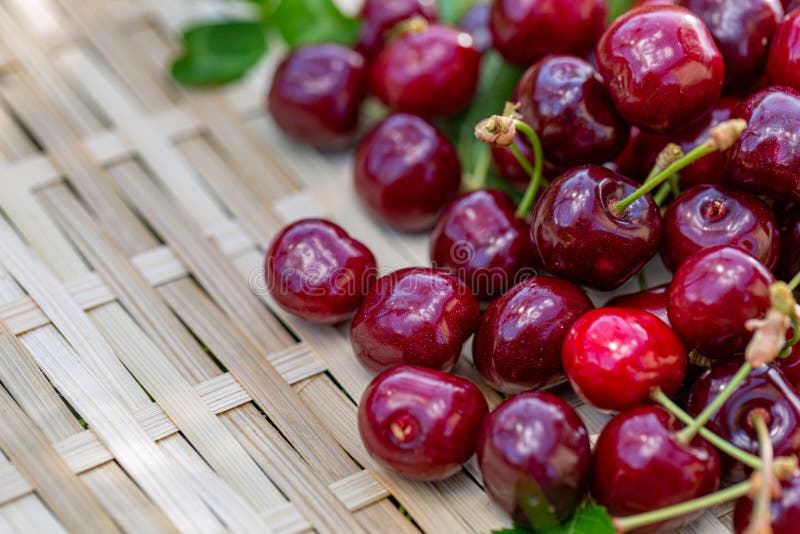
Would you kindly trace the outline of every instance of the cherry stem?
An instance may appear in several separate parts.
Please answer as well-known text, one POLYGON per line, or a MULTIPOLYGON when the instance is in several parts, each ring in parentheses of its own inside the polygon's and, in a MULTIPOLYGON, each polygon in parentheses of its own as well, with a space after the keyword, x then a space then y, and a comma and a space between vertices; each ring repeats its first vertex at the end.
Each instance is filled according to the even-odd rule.
POLYGON ((798 318, 796 313, 792 313, 790 317, 793 333, 792 337, 785 345, 783 349, 779 355, 778 354, 778 359, 783 359, 788 357, 791 353, 793 348, 800 340, 800 321, 798 318))
POLYGON ((661 185, 661 186, 654 196, 654 200, 658 206, 662 206, 663 204, 669 196, 672 191, 672 187, 671 184, 666 183, 661 185))
POLYGON ((677 433, 677 436, 679 441, 685 444, 689 444, 699 431, 728 400, 749 375, 753 368, 749 363, 745 362, 727 385, 724 390, 719 393, 715 399, 706 406, 693 422, 677 433))
MULTIPOLYGON (((737 447, 702 426, 698 431, 699 435, 715 447, 748 467, 759 470, 762 466, 762 462, 760 458, 737 447)), ((690 426, 695 420, 666 395, 659 387, 651 392, 651 398, 683 423, 690 426)))
POLYGON ((613 522, 618 531, 622 533, 631 531, 649 525, 692 513, 716 505, 731 501, 748 494, 751 485, 751 481, 745 481, 728 488, 699 498, 675 505, 644 513, 625 517, 614 518, 613 522))
POLYGON ((466 181, 465 188, 468 191, 474 191, 484 188, 487 180, 488 173, 491 163, 491 156, 489 147, 485 145, 482 145, 477 158, 473 172, 466 181))
POLYGON ((794 277, 787 285, 790 291, 793 292, 800 286, 800 272, 798 272, 794 277))
POLYGON ((752 532, 763 532, 758 529, 759 525, 770 525, 770 510, 773 482, 774 452, 768 427, 761 412, 757 411, 750 417, 757 433, 762 463, 760 471, 760 486, 755 501, 750 525, 748 530, 752 532))
POLYGON ((531 181, 525 193, 516 213, 519 218, 525 219, 532 208, 542 183, 543 165, 544 159, 542 146, 539 138, 535 131, 523 121, 515 120, 515 128, 527 136, 530 142, 534 152, 534 167, 530 170, 530 163, 521 152, 516 145, 511 145, 511 149, 517 159, 523 167, 531 176, 531 181))

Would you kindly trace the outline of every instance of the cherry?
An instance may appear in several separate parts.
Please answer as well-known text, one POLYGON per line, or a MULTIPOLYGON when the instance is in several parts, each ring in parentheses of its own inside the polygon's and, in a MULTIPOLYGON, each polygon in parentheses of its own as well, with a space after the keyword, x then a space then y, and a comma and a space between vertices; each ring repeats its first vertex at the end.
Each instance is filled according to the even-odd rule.
POLYGON ((782 219, 780 232, 781 250, 778 273, 782 280, 791 280, 800 270, 800 206, 796 206, 788 210, 782 219))
POLYGON ((513 0, 493 0, 491 7, 491 15, 490 24, 494 46, 503 57, 512 63, 527 66, 550 53, 569 54, 584 57, 590 53, 603 31, 607 10, 607 0, 540 0, 536 2, 513 0))
POLYGON ((605 307, 628 308, 632 308, 642 310, 650 313, 662 320, 665 324, 670 325, 667 309, 668 293, 668 285, 663 285, 631 294, 621 295, 613 298, 606 303, 605 307))
POLYGON ((764 71, 770 39, 783 18, 783 8, 778 0, 680 0, 679 5, 689 9, 698 15, 708 28, 724 58, 725 64, 725 81, 728 88, 741 90, 750 87, 764 71))
POLYGON ((525 277, 531 275, 533 260, 526 223, 515 215, 515 205, 508 195, 498 190, 487 189, 466 193, 451 203, 441 215, 431 235, 431 259, 434 266, 457 276, 468 285, 479 299, 485 300, 497 297, 525 277))
POLYGON ((617 288, 639 271, 656 253, 661 233, 661 218, 660 211, 650 196, 646 195, 639 198, 620 215, 612 210, 615 203, 637 190, 637 183, 603 167, 586 166, 573 168, 554 181, 550 188, 544 192, 533 213, 531 237, 538 259, 545 269, 558 276, 602 290, 609 290, 617 288))
POLYGON ((575 392, 586 402, 601 410, 618 411, 629 409, 647 402, 653 389, 659 386, 667 396, 675 395, 683 383, 688 361, 683 344, 669 326, 653 314, 637 309, 615 308, 600 308, 586 313, 573 324, 564 340, 562 352, 564 370, 575 392))
MULTIPOLYGON (((771 529, 772 534, 795 534, 800 523, 800 475, 795 474, 791 479, 781 481, 781 496, 772 502, 770 507, 771 529)), ((743 534, 749 526, 753 509, 753 500, 746 496, 739 499, 735 505, 733 521, 735 534, 743 534)))
POLYGON ((295 222, 283 229, 274 239, 267 252, 264 268, 267 287, 275 301, 285 310, 306 320, 317 323, 332 324, 346 320, 352 315, 376 277, 376 261, 370 250, 360 242, 352 238, 340 227, 332 222, 320 219, 306 219, 295 222))
POLYGON ((574 409, 561 398, 543 392, 526 392, 505 400, 484 421, 478 441, 477 454, 485 488, 491 499, 519 525, 537 530, 553 527, 570 516, 580 503, 586 490, 591 458, 590 447, 587 431, 574 409))
POLYGON ((559 55, 552 55, 544 58, 527 70, 518 84, 517 93, 523 118, 538 134, 542 143, 546 159, 557 165, 568 167, 588 163, 600 164, 617 156, 627 145, 630 128, 616 111, 599 75, 589 63, 576 57, 559 55))
MULTIPOLYGON (((492 159, 495 170, 506 180, 513 186, 517 188, 525 188, 531 182, 531 175, 522 167, 510 148, 506 147, 491 147, 491 153, 492 159)), ((532 167, 535 162, 535 156, 530 143, 524 135, 517 133, 515 137, 515 144, 530 163, 532 167)))
POLYGON ((459 27, 471 35, 473 39, 475 47, 480 53, 484 53, 492 47, 492 37, 490 27, 490 6, 488 2, 479 2, 468 9, 461 19, 459 27))
POLYGON ((370 88, 373 94, 387 105, 395 110, 429 116, 452 114, 465 106, 473 96, 478 84, 481 55, 475 47, 471 36, 459 30, 441 25, 432 24, 422 29, 410 29, 390 43, 375 57, 370 69, 370 88))
POLYGON ((759 92, 751 96, 737 108, 735 115, 748 121, 747 127, 735 145, 726 152, 726 165, 729 172, 729 178, 732 183, 749 189, 758 194, 768 194, 778 199, 800 201, 800 152, 797 148, 800 125, 800 93, 785 87, 774 87, 759 92))
POLYGON ((478 370, 492 387, 506 394, 512 394, 529 389, 537 389, 550 385, 562 376, 561 347, 565 336, 571 325, 582 315, 593 308, 592 302, 580 288, 567 281, 543 276, 538 276, 519 284, 491 304, 484 314, 473 342, 473 359, 478 370))
POLYGON ((608 27, 597 46, 596 54, 598 69, 606 84, 617 109, 626 120, 639 128, 658 133, 665 133, 683 128, 706 112, 715 104, 721 93, 725 69, 723 59, 706 27, 696 15, 681 7, 660 6, 640 7, 621 16, 608 27))
POLYGON ((362 23, 356 48, 366 56, 371 57, 377 54, 384 45, 387 34, 397 24, 415 16, 421 17, 431 22, 436 21, 438 14, 435 0, 366 0, 362 8, 361 15, 362 23))
POLYGON ((322 44, 301 47, 290 53, 279 65, 274 76, 267 100, 269 111, 273 119, 284 133, 320 149, 330 150, 343 148, 351 142, 358 124, 360 107, 366 92, 367 77, 364 58, 360 53, 336 44, 322 44))
POLYGON ((441 480, 456 474, 474 453, 481 425, 488 412, 487 402, 478 387, 467 379, 434 370, 411 366, 397 366, 376 376, 364 392, 358 410, 358 426, 363 444, 371 456, 385 467, 405 477, 420 480, 441 480))
MULTIPOLYGON (((680 442, 675 433, 682 427, 678 420, 659 406, 642 406, 622 413, 611 420, 601 433, 595 447, 591 486, 593 497, 614 516, 628 516, 655 510, 703 496, 716 491, 720 482, 720 460, 715 448, 697 436, 687 445, 680 442)), ((670 532, 694 519, 695 515, 680 517, 648 527, 648 532, 657 531, 670 532)))
POLYGON ((611 162, 605 165, 621 174, 641 182, 649 175, 659 154, 669 142, 665 136, 642 131, 638 128, 632 126, 628 143, 621 153, 611 162))
POLYGON ((800 344, 795 344, 792 348, 791 353, 785 358, 776 360, 775 364, 781 371, 789 382, 796 390, 800 390, 800 344))
POLYGON ((774 33, 768 56, 767 71, 770 81, 776 85, 786 85, 800 91, 800 75, 798 71, 800 67, 800 11, 796 10, 786 16, 786 17, 774 33))
MULTIPOLYGON (((757 455, 759 451, 758 436, 750 418, 755 410, 765 413, 775 456, 795 455, 800 453, 800 400, 791 385, 778 369, 770 366, 762 366, 752 372, 733 394, 714 415, 706 426, 710 430, 742 450, 757 455)), ((718 364, 706 371, 695 383, 691 390, 687 404, 687 411, 694 416, 701 412, 726 386, 741 367, 741 359, 718 364)))
POLYGON ((445 205, 457 196, 460 184, 461 168, 455 148, 435 127, 422 118, 406 114, 394 114, 379 124, 360 142, 356 152, 354 176, 356 190, 360 198, 375 217, 394 228, 409 231, 418 231, 430 228, 445 205))
POLYGON ((668 307, 669 319, 674 329, 685 342, 711 357, 729 358, 743 352, 752 335, 745 326, 747 319, 762 318, 770 307, 769 287, 775 280, 771 272, 749 254, 738 247, 728 246, 719 246, 700 251, 685 261, 678 269, 670 285, 668 307))
POLYGON ((687 259, 699 251, 719 245, 731 245, 739 247, 752 255, 772 271, 777 265, 780 249, 780 241, 777 222, 771 209, 758 198, 725 186, 701 185, 685 191, 671 204, 664 215, 664 233, 661 245, 661 255, 666 266, 673 271, 687 259))
POLYGON ((436 269, 420 268, 406 268, 394 272, 379 279, 372 287, 357 310, 350 329, 350 338, 355 354, 363 364, 369 368, 380 371, 400 364, 413 365, 444 371, 451 369, 459 357, 463 344, 479 326, 480 311, 477 300, 466 285, 457 278, 436 269))

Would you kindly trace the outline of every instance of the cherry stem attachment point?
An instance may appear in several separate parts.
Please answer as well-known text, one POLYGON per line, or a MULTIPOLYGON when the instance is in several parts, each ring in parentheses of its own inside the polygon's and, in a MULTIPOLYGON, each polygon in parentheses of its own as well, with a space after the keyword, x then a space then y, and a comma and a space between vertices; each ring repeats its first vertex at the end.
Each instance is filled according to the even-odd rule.
POLYGON ((520 163, 531 176, 531 181, 521 201, 516 214, 520 219, 525 219, 532 208, 542 184, 543 166, 544 159, 542 146, 539 138, 535 131, 527 124, 519 120, 515 120, 515 129, 526 135, 529 139, 534 152, 534 167, 530 169, 530 163, 519 150, 515 145, 511 145, 511 150, 520 163))

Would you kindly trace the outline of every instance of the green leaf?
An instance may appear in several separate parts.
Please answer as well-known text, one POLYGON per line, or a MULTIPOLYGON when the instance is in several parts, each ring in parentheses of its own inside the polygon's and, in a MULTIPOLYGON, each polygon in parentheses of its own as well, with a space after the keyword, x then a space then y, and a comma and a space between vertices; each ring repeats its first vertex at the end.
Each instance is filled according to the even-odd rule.
MULTIPOLYGON (((535 531, 535 534, 616 534, 616 530, 613 524, 611 517, 604 507, 592 504, 584 504, 573 516, 570 520, 556 527, 548 529, 535 531)), ((531 534, 533 531, 517 526, 511 528, 495 531, 492 534, 531 534)))
POLYGON ((358 20, 345 16, 331 0, 282 0, 270 17, 269 22, 275 26, 288 45, 293 48, 305 44, 325 42, 335 42, 349 45, 355 43, 358 34, 359 24, 358 20))
POLYGON ((628 10, 634 0, 610 0, 609 5, 608 17, 609 21, 612 21, 628 10))
POLYGON ((467 10, 475 4, 477 0, 438 0, 439 19, 443 22, 453 25, 457 25, 467 10))
POLYGON ((200 24, 189 29, 183 33, 184 54, 176 59, 171 68, 171 74, 178 82, 188 85, 202 85, 223 84, 240 78, 251 68, 256 65, 266 50, 266 44, 262 25, 253 21, 230 20, 200 24))

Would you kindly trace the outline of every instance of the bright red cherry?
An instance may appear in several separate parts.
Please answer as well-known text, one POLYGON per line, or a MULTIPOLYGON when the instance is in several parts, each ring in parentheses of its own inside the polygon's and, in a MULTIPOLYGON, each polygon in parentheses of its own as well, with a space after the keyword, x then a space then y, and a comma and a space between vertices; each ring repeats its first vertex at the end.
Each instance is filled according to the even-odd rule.
POLYGON ((781 279, 788 281, 800 272, 800 206, 795 206, 786 213, 782 219, 780 232, 781 252, 778 273, 781 279))
POLYGON ((775 87, 758 92, 750 97, 738 107, 735 115, 746 120, 748 125, 736 144, 726 152, 726 164, 731 182, 751 190, 757 194, 768 194, 780 200, 800 200, 800 150, 796 149, 800 141, 800 93, 786 87, 775 87))
MULTIPOLYGON (((675 435, 683 426, 670 414, 658 406, 642 406, 622 413, 611 420, 603 430, 596 444, 592 473, 592 492, 598 503, 606 507, 611 515, 622 517, 651 511, 697 498, 715 492, 720 482, 720 459, 714 448, 697 436, 689 445, 683 445, 675 435)), ((650 526, 645 532, 671 532, 695 518, 697 513, 650 526)))
POLYGON ((366 56, 371 57, 378 53, 386 41, 387 34, 397 24, 413 17, 421 17, 431 22, 436 21, 438 14, 435 0, 366 0, 362 8, 361 15, 362 23, 356 48, 366 56))
POLYGON ((478 83, 481 55, 475 47, 471 36, 459 30, 441 25, 432 24, 420 30, 412 29, 404 33, 386 46, 373 60, 370 70, 370 88, 373 94, 390 107, 398 111, 430 116, 453 114, 465 106, 473 96, 478 83))
POLYGON ((274 76, 267 101, 270 114, 283 132, 301 141, 322 149, 339 149, 349 144, 352 140, 358 124, 361 104, 366 92, 367 77, 364 58, 360 53, 339 45, 330 44, 304 46, 291 52, 279 66, 274 76))
POLYGON ((564 338, 570 327, 580 316, 593 308, 592 302, 578 286, 563 280, 542 276, 538 276, 519 284, 491 304, 484 314, 473 342, 473 360, 478 370, 492 387, 506 394, 511 394, 530 389, 538 389, 551 384, 562 376, 561 349, 564 338))
POLYGON ((670 322, 675 330, 685 342, 711 357, 732 358, 735 354, 743 352, 753 334, 745 326, 747 319, 762 318, 770 307, 769 287, 775 280, 771 272, 751 255, 737 247, 720 246, 700 251, 682 264, 675 274, 669 290, 668 310, 670 322))
POLYGON ((667 324, 654 315, 638 309, 614 308, 600 308, 586 313, 573 324, 564 340, 562 354, 564 369, 575 392, 588 403, 602 410, 615 411, 626 410, 648 402, 652 390, 659 386, 668 397, 675 395, 683 383, 688 361, 682 342, 667 324))
POLYGON ((670 325, 667 309, 668 293, 668 285, 662 285, 642 291, 630 294, 617 296, 608 301, 604 307, 629 308, 639 309, 650 313, 662 320, 665 324, 670 325))
POLYGON ((709 110, 719 98, 723 85, 725 68, 723 59, 708 30, 699 18, 686 9, 669 6, 646 6, 626 13, 610 25, 598 43, 596 54, 599 72, 605 81, 617 109, 626 120, 637 127, 659 133, 675 131, 686 126, 709 110))
POLYGON ((369 454, 386 468, 406 477, 419 480, 442 480, 455 474, 474 454, 481 425, 488 412, 488 406, 485 398, 478 387, 467 379, 438 371, 412 366, 398 366, 378 374, 364 392, 358 409, 358 426, 362 441, 369 454))
POLYGON ((466 285, 457 278, 437 269, 419 268, 409 268, 396 271, 379 279, 372 287, 357 310, 350 329, 350 338, 355 354, 365 366, 380 371, 398 365, 414 365, 444 371, 450 370, 459 357, 464 343, 478 327, 480 312, 477 300, 466 285))
POLYGON ((774 33, 768 56, 767 71, 770 81, 776 85, 785 85, 800 90, 800 49, 800 11, 796 10, 786 16, 786 17, 774 33))
POLYGON ((354 176, 356 192, 373 215, 378 219, 394 228, 407 231, 418 231, 430 228, 445 205, 457 196, 461 177, 461 168, 455 148, 432 124, 417 116, 405 114, 395 114, 384 120, 363 138, 356 150, 354 176))
POLYGON ((534 2, 523 0, 492 0, 490 24, 494 46, 504 58, 513 63, 527 66, 550 53, 569 54, 584 57, 590 53, 603 31, 607 10, 607 0, 541 0, 534 2))
POLYGON ((431 235, 431 258, 433 266, 448 271, 469 285, 477 297, 482 300, 496 298, 514 285, 533 273, 533 256, 530 246, 527 223, 516 216, 514 203, 508 195, 498 190, 487 189, 466 193, 451 203, 441 215, 431 235))
POLYGON ((589 63, 574 56, 552 55, 544 58, 528 69, 519 82, 517 89, 520 111, 524 119, 539 135, 546 159, 559 166, 568 167, 589 163, 599 164, 615 158, 626 146, 631 129, 614 108, 609 95, 599 75, 589 63))
MULTIPOLYGON (((795 534, 800 523, 800 475, 796 474, 789 479, 781 482, 781 494, 779 498, 772 501, 770 507, 771 529, 772 534, 795 534)), ((746 496, 737 500, 734 512, 734 530, 736 534, 742 534, 746 532, 750 524, 753 507, 753 500, 746 496)))
POLYGON ((687 259, 699 251, 719 245, 730 245, 739 247, 752 255, 772 271, 776 267, 780 251, 780 241, 777 222, 771 209, 758 198, 725 186, 700 185, 683 192, 669 207, 664 215, 664 233, 661 245, 661 255, 666 266, 674 271, 687 259))
POLYGON ((351 316, 376 278, 377 265, 374 256, 366 246, 351 237, 340 227, 332 222, 320 219, 304 219, 289 225, 276 236, 269 248, 265 261, 265 280, 269 291, 275 301, 285 310, 306 320, 317 323, 332 324, 346 320, 351 316))
POLYGON ((638 184, 604 167, 587 166, 573 168, 562 175, 545 191, 534 210, 531 228, 531 238, 540 262, 546 270, 557 276, 602 290, 609 290, 617 288, 639 271, 656 253, 661 233, 661 214, 651 196, 647 195, 640 197, 621 215, 612 210, 614 204, 636 191, 638 184))
POLYGON ((535 530, 552 528, 570 516, 580 503, 586 490, 591 458, 588 433, 574 409, 561 398, 543 392, 526 392, 505 400, 485 419, 478 441, 477 455, 486 491, 495 503, 512 517, 515 523, 535 530))
POLYGON ((472 36, 476 48, 480 53, 484 53, 492 47, 492 37, 490 27, 490 5, 486 2, 479 2, 469 8, 463 16, 459 24, 460 28, 468 33, 472 36))

